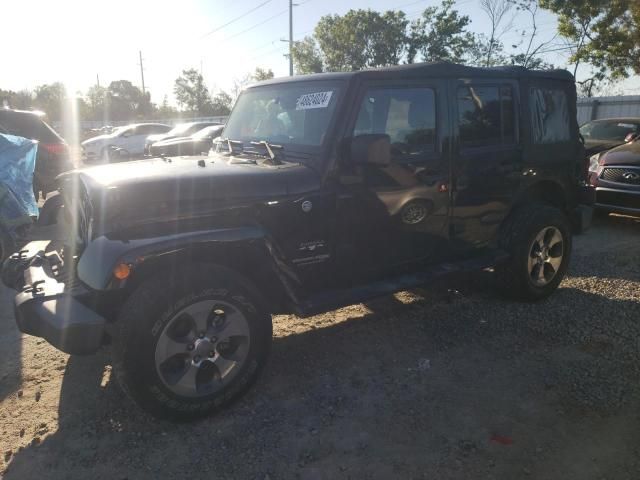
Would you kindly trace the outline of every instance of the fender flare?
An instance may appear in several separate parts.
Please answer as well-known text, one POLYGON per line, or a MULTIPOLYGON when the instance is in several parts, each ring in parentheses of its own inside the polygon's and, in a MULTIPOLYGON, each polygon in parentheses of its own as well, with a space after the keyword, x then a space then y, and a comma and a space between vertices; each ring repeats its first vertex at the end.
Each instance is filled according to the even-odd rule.
POLYGON ((90 288, 97 291, 113 290, 123 288, 124 284, 115 280, 112 274, 114 267, 120 263, 125 263, 131 266, 134 273, 136 268, 145 262, 170 255, 175 255, 196 248, 215 248, 215 244, 232 244, 240 242, 266 241, 266 233, 260 226, 244 226, 242 227, 224 228, 134 239, 100 236, 90 242, 80 257, 77 267, 77 278, 90 288))

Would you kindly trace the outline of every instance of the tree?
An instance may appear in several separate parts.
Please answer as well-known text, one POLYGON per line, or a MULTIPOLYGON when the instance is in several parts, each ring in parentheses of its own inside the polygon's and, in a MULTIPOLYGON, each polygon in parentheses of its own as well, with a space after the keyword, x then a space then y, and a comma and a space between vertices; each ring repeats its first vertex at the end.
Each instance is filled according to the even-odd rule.
POLYGON ((175 81, 174 92, 177 102, 181 107, 193 112, 197 112, 202 115, 206 115, 211 109, 211 99, 209 93, 202 76, 197 70, 193 69, 182 70, 182 74, 175 81))
POLYGON ((324 67, 321 53, 314 37, 308 36, 303 39, 304 40, 294 42, 293 49, 292 49, 294 65, 296 73, 303 74, 320 73, 324 71, 324 67))
POLYGON ((570 59, 577 65, 581 62, 586 62, 597 67, 600 73, 610 72, 613 78, 626 78, 632 71, 640 75, 640 3, 636 0, 540 0, 541 7, 550 10, 559 16, 559 33, 574 43, 576 49, 570 59))
POLYGON ((86 94, 86 100, 88 108, 88 117, 94 120, 101 120, 106 116, 105 110, 108 103, 108 92, 106 88, 98 85, 94 85, 89 88, 86 94))
POLYGON ((140 106, 149 101, 142 93, 140 89, 127 80, 118 80, 111 82, 107 90, 105 110, 105 117, 115 120, 130 120, 144 115, 144 107, 140 106))
POLYGON ((413 63, 419 52, 422 56, 422 61, 432 62, 441 61, 449 61, 461 64, 476 45, 474 34, 466 30, 471 21, 468 16, 460 14, 454 7, 454 0, 444 0, 439 7, 429 7, 423 12, 422 17, 412 22, 410 26, 410 32, 408 37, 407 58, 407 63, 413 63))
POLYGON ((260 67, 257 67, 252 75, 253 80, 257 81, 261 81, 270 79, 274 78, 274 74, 272 70, 270 69, 264 69, 260 67))
POLYGON ((537 39, 539 35, 539 27, 538 23, 539 5, 538 0, 515 0, 517 8, 520 12, 527 14, 531 24, 520 31, 522 42, 526 44, 526 49, 515 56, 514 63, 529 68, 534 68, 532 64, 538 64, 545 63, 539 57, 540 52, 554 41, 558 34, 553 35, 549 40, 538 42, 537 39))
POLYGON ((543 60, 543 58, 536 56, 528 56, 524 53, 519 53, 515 54, 511 54, 508 59, 508 63, 512 65, 523 66, 530 69, 539 70, 549 70, 555 68, 555 66, 543 60))
POLYGON ((55 82, 51 84, 46 84, 36 87, 32 106, 45 112, 50 120, 55 121, 60 121, 62 117, 63 108, 66 97, 66 90, 63 84, 59 82, 55 82))
POLYGON ((224 91, 220 91, 212 98, 212 114, 216 116, 223 116, 229 114, 233 105, 233 99, 231 95, 224 91))
POLYGON ((483 34, 475 34, 473 46, 470 46, 465 57, 465 64, 480 67, 488 67, 507 64, 509 63, 509 56, 505 54, 503 42, 495 39, 491 42, 490 38, 483 34))
MULTIPOLYGON (((407 20, 404 13, 400 11, 388 11, 382 14, 371 10, 350 10, 344 15, 328 15, 321 18, 315 28, 313 37, 319 48, 323 69, 329 71, 349 71, 372 67, 391 65, 399 63, 405 48, 407 20)), ((312 40, 306 40, 295 49, 294 59, 298 58, 298 67, 310 66, 309 70, 317 70, 320 65, 312 40), (303 59, 308 61, 303 63, 303 59)))
POLYGON ((17 92, 9 90, 4 90, 0 89, 0 108, 8 107, 18 109, 27 110, 32 108, 33 96, 32 92, 29 90, 22 90, 17 92))
POLYGON ((490 24, 490 33, 486 47, 486 54, 484 64, 486 66, 491 66, 501 62, 494 62, 493 55, 496 50, 502 48, 501 37, 513 27, 513 21, 514 17, 509 15, 514 5, 511 0, 480 0, 480 7, 487 16, 490 24))
POLYGON ((156 115, 157 113, 158 118, 170 118, 176 116, 178 113, 176 109, 169 104, 167 94, 163 98, 163 102, 157 110, 156 115))

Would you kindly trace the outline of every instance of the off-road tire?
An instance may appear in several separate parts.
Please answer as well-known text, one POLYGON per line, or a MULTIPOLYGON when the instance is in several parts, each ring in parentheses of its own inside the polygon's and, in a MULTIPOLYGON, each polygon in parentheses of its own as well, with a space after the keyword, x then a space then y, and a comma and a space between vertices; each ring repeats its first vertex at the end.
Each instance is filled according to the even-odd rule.
POLYGON ((508 260, 497 265, 495 269, 497 285, 502 294, 514 299, 524 301, 536 301, 544 299, 555 291, 565 275, 569 264, 572 245, 570 223, 562 211, 550 205, 538 203, 519 208, 507 221, 501 230, 500 245, 509 255, 508 260), (531 279, 528 264, 531 245, 537 234, 546 227, 558 228, 563 237, 563 256, 561 264, 555 276, 546 286, 536 286, 531 279))
POLYGON ((260 295, 250 282, 235 272, 220 266, 194 267, 178 272, 167 272, 163 278, 155 277, 142 282, 124 304, 117 320, 113 344, 113 364, 115 376, 125 393, 144 410, 156 417, 178 421, 189 421, 212 414, 237 399, 255 382, 267 360, 272 340, 272 322, 260 295), (250 346, 245 362, 238 373, 225 388, 213 394, 202 397, 189 397, 175 394, 165 385, 157 372, 154 354, 157 342, 164 328, 171 320, 175 313, 186 306, 205 299, 223 300, 241 310, 248 322, 250 334, 250 346))

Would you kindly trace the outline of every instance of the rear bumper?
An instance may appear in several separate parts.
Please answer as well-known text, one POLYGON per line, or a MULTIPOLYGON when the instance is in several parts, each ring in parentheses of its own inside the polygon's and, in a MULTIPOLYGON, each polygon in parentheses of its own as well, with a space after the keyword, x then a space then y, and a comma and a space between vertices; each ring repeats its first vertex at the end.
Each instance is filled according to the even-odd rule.
POLYGON ((67 353, 80 355, 93 353, 99 349, 104 340, 106 320, 101 316, 83 304, 82 300, 88 298, 90 292, 83 287, 77 286, 70 288, 56 279, 54 272, 57 266, 56 255, 45 254, 48 242, 31 242, 20 252, 8 258, 3 265, 3 282, 8 286, 19 291, 14 300, 14 310, 17 326, 21 332, 43 338, 56 348, 67 353))

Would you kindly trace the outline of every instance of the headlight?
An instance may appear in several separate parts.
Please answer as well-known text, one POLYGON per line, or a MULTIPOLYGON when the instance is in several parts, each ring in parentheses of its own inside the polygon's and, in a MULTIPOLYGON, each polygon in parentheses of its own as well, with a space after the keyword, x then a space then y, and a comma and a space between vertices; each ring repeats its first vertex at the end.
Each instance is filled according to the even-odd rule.
POLYGON ((589 167, 589 171, 592 172, 596 172, 599 166, 599 160, 602 154, 601 152, 590 157, 589 167))

